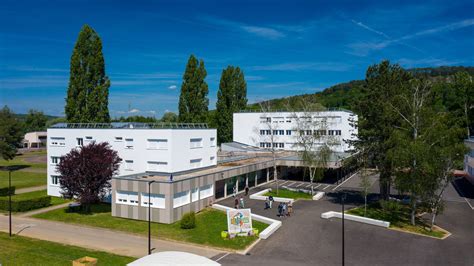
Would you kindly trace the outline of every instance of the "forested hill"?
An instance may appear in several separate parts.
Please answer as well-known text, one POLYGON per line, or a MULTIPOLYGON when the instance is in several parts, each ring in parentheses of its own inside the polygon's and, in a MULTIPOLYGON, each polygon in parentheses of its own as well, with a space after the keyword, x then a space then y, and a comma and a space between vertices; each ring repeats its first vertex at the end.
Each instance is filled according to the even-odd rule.
MULTIPOLYGON (((338 107, 348 109, 352 109, 352 105, 359 94, 359 87, 364 84, 364 80, 354 80, 348 82, 337 84, 325 89, 322 91, 310 94, 305 94, 292 96, 265 101, 265 104, 275 110, 285 110, 289 107, 294 109, 298 109, 298 105, 302 102, 309 104, 320 104, 326 107, 338 107)), ((407 71, 417 76, 423 76, 437 80, 444 79, 460 71, 465 71, 474 76, 474 67, 454 66, 442 66, 433 68, 434 67, 408 69, 407 71)), ((260 103, 248 104, 248 108, 255 110, 260 109, 260 103)))

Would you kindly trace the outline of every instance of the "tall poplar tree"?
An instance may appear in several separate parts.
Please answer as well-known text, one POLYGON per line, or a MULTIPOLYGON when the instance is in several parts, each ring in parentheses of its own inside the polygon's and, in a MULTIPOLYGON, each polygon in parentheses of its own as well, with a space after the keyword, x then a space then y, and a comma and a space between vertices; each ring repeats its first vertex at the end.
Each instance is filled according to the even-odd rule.
POLYGON ((96 32, 88 25, 84 25, 80 32, 71 57, 70 68, 70 76, 65 109, 66 117, 68 122, 110 122, 108 106, 108 98, 110 83, 109 79, 105 72, 105 64, 102 49, 102 43, 100 38, 96 32))
POLYGON ((208 98, 208 86, 205 80, 207 73, 204 66, 204 62, 202 59, 198 61, 194 55, 191 55, 188 61, 183 78, 183 82, 181 86, 181 92, 179 102, 179 121, 187 123, 204 123, 207 119, 209 99, 208 98))
POLYGON ((218 143, 230 142, 233 138, 232 134, 233 118, 233 113, 245 108, 247 104, 247 87, 243 71, 238 67, 229 66, 222 71, 219 88, 217 95, 216 111, 215 118, 217 126, 218 138, 218 143))

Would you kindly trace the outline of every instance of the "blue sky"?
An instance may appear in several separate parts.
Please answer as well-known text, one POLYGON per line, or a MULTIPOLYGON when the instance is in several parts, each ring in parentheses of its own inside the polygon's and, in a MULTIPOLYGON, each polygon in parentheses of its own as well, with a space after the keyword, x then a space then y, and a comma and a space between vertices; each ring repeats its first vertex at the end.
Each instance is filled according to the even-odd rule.
POLYGON ((415 67, 449 65, 474 65, 474 1, 338 1, 334 4, 329 1, 120 1, 39 1, 3 0, 0 5, 0 105, 9 105, 16 113, 23 113, 32 108, 41 110, 50 115, 62 115, 69 75, 69 61, 78 32, 83 24, 91 25, 102 37, 107 73, 111 80, 109 107, 112 116, 129 115, 161 116, 165 111, 177 111, 179 91, 186 62, 191 53, 204 60, 208 74, 210 109, 214 109, 221 70, 228 65, 241 66, 247 79, 249 102, 318 91, 340 82, 363 78, 368 65, 387 59, 408 68, 415 67))

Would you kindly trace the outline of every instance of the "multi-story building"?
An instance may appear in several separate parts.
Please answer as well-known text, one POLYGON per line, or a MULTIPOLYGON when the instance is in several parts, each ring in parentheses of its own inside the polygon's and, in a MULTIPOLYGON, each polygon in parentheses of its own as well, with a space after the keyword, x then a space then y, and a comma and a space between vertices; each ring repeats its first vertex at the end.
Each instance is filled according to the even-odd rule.
POLYGON ((295 151, 302 148, 298 144, 298 134, 315 134, 320 136, 316 139, 320 142, 314 144, 315 148, 324 144, 329 144, 334 152, 345 152, 353 149, 347 141, 356 139, 357 129, 354 124, 357 120, 357 115, 349 111, 343 110, 335 111, 305 112, 242 112, 233 114, 233 141, 244 144, 264 148, 272 148, 295 151))
POLYGON ((80 147, 93 141, 98 142, 106 142, 110 144, 112 149, 116 151, 122 160, 119 170, 119 176, 129 175, 146 172, 158 173, 165 175, 214 166, 217 164, 216 130, 208 128, 206 124, 153 124, 131 123, 111 123, 107 124, 58 124, 48 129, 47 169, 48 177, 48 194, 54 196, 60 196, 59 177, 56 168, 61 156, 65 155, 72 149, 80 147))

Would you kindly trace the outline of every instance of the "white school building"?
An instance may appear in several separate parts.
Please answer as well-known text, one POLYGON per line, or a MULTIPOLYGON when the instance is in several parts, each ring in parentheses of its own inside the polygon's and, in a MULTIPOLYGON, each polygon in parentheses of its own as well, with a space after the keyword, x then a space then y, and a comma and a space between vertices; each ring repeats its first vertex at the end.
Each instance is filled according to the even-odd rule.
POLYGON ((303 112, 241 112, 233 114, 233 141, 239 143, 262 148, 272 148, 294 151, 299 149, 297 144, 297 134, 317 134, 321 135, 321 145, 331 138, 331 149, 335 152, 347 152, 353 148, 346 141, 355 139, 357 135, 357 129, 354 124, 358 118, 353 112, 341 109, 333 111, 303 112))

